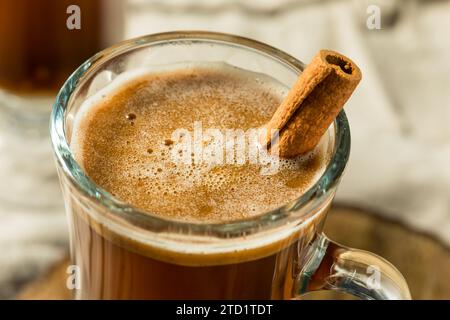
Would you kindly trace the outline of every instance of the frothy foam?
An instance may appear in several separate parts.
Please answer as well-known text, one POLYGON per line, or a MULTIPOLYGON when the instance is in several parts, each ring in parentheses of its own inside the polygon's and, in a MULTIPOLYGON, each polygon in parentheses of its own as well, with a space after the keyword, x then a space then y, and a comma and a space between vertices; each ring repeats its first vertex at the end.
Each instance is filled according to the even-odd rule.
POLYGON ((201 121, 204 128, 247 130, 260 127, 268 121, 288 90, 285 86, 268 76, 238 69, 222 63, 182 64, 157 70, 141 70, 117 77, 109 86, 101 90, 83 104, 75 119, 71 147, 78 162, 94 181, 119 199, 151 213, 182 220, 208 222, 227 221, 250 217, 269 211, 299 197, 323 172, 327 159, 327 143, 326 139, 310 154, 291 160, 280 160, 278 173, 271 175, 261 175, 261 164, 214 164, 207 162, 184 164, 173 161, 173 154, 177 141, 172 141, 172 132, 183 127, 192 132, 195 121, 201 121))

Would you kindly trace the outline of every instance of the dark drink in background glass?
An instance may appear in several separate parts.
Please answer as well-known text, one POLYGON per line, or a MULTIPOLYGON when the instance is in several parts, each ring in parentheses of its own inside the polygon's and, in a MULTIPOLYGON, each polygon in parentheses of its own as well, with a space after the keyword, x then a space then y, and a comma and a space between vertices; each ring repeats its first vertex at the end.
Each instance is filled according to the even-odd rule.
POLYGON ((48 132, 48 119, 55 96, 64 81, 81 63, 100 50, 121 40, 123 36, 123 29, 125 1, 121 0, 0 0, 0 162, 3 173, 0 183, 0 207, 10 206, 23 208, 25 206, 30 210, 37 208, 60 207, 61 203, 55 203, 58 192, 57 178, 54 171, 48 132), (73 27, 73 17, 79 13, 79 29, 73 27))
POLYGON ((37 93, 54 92, 60 88, 63 82, 78 65, 91 56, 102 49, 120 40, 122 36, 122 9, 123 1, 116 0, 0 0, 0 88, 16 93, 37 93), (67 20, 73 12, 67 9, 72 5, 77 5, 80 9, 81 28, 70 30, 67 26, 67 20))

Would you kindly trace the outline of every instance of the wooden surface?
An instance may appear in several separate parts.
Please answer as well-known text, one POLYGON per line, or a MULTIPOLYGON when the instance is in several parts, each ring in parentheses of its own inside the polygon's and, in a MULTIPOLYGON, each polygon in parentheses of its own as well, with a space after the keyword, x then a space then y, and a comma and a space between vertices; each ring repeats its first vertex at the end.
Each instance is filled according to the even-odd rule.
MULTIPOLYGON (((325 231, 330 238, 342 244, 357 248, 371 251, 384 257, 395 265, 404 275, 410 287, 411 292, 414 299, 450 299, 450 249, 442 244, 437 240, 427 235, 413 231, 399 223, 381 218, 374 214, 353 208, 345 207, 335 207, 329 214, 325 227, 325 231)), ((26 285, 17 298, 21 299, 71 299, 71 293, 66 287, 66 268, 69 261, 63 261, 57 265, 44 277, 26 285)), ((321 292, 307 297, 311 299, 316 298, 334 299, 349 298, 334 293, 321 292)))

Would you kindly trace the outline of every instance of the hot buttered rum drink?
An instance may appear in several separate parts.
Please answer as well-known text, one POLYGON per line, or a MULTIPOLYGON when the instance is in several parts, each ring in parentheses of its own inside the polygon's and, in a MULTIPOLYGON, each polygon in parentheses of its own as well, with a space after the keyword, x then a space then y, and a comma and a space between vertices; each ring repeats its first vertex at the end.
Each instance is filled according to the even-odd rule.
MULTIPOLYGON (((281 160, 274 154, 266 154, 257 161, 250 150, 257 150, 257 141, 250 133, 266 124, 289 89, 271 77, 236 68, 222 63, 203 63, 182 65, 150 70, 140 70, 120 75, 107 87, 85 101, 77 114, 72 131, 71 148, 77 161, 91 179, 116 198, 150 215, 172 220, 195 223, 223 223, 256 217, 289 203, 300 197, 321 175, 328 160, 329 147, 325 138, 312 153, 293 159, 281 160)), ((202 250, 202 243, 190 244, 176 248, 157 248, 147 243, 131 240, 129 235, 110 230, 96 217, 91 216, 86 208, 78 208, 75 203, 73 222, 75 242, 79 249, 74 259, 81 269, 84 298, 103 299, 129 298, 146 299, 254 299, 290 297, 296 272, 291 261, 307 242, 305 238, 320 219, 311 220, 298 227, 296 232, 276 241, 227 252, 202 250)))

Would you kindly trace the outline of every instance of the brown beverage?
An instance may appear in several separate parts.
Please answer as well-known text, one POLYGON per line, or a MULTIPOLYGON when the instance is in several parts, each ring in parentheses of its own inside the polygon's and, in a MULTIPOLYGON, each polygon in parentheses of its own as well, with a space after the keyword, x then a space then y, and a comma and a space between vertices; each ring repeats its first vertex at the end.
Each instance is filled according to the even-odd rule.
MULTIPOLYGON (((273 78, 218 63, 206 63, 180 66, 165 70, 141 72, 115 80, 116 84, 99 92, 84 103, 76 117, 70 146, 77 161, 93 181, 121 200, 149 213, 169 219, 200 223, 216 223, 234 221, 256 216, 277 208, 301 196, 323 172, 329 156, 327 141, 322 141, 311 154, 291 160, 281 160, 277 171, 271 174, 262 174, 262 164, 246 162, 242 164, 222 164, 195 160, 196 154, 192 152, 186 156, 193 158, 190 163, 175 162, 173 156, 187 151, 179 147, 179 141, 195 130, 195 123, 201 122, 204 131, 208 128, 247 130, 260 127, 268 121, 288 90, 273 78), (179 128, 187 129, 175 139, 173 133, 179 128)), ((327 209, 301 225, 295 233, 250 247, 225 252, 190 251, 190 243, 182 248, 156 248, 105 228, 89 215, 87 209, 72 202, 73 245, 77 247, 73 261, 81 267, 82 299, 262 299, 291 297, 296 270, 293 261, 309 242, 327 209)), ((201 142, 204 146, 215 142, 204 136, 201 142)))
POLYGON ((79 64, 100 50, 119 40, 122 35, 122 0, 12 0, 0 0, 0 88, 16 93, 26 94, 55 92, 79 64), (66 22, 71 13, 67 13, 67 8, 71 5, 79 5, 81 16, 81 29, 68 30, 66 22))
POLYGON ((48 135, 48 118, 57 91, 72 72, 83 62, 100 50, 120 40, 123 32, 124 0, 0 0, 0 161, 4 173, 0 185, 0 201, 11 203, 22 211, 26 207, 27 212, 45 209, 60 212, 61 203, 53 196, 59 194, 57 179, 51 160, 52 155, 48 135))

